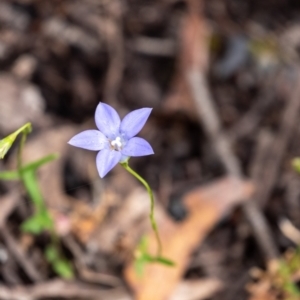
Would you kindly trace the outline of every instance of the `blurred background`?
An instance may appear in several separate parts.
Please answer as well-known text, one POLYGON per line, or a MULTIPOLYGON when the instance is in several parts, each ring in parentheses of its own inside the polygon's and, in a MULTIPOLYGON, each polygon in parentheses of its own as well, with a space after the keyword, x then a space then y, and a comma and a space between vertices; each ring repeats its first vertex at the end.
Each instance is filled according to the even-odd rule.
MULTIPOLYGON (((34 218, 38 205, 23 180, 7 180, 0 174, 0 289, 0 300, 48 299, 229 300, 251 300, 300 299, 300 256, 298 248, 300 241, 300 178, 297 172, 297 161, 291 162, 300 154, 300 2, 296 0, 151 0, 55 0, 49 1, 27 0, 0 0, 0 137, 4 138, 27 122, 32 122, 33 132, 28 136, 22 155, 24 165, 52 154, 58 154, 59 158, 38 167, 31 178, 47 213, 38 220, 34 218), (112 105, 122 117, 136 108, 153 107, 152 114, 139 136, 147 139, 154 149, 155 155, 130 160, 131 167, 147 180, 154 190, 156 201, 156 215, 163 244, 163 256, 174 261, 176 265, 171 267, 145 261, 144 253, 155 253, 156 246, 149 220, 149 198, 144 188, 119 165, 103 179, 99 178, 95 165, 96 153, 72 147, 66 143, 72 136, 86 129, 95 129, 94 113, 99 101, 112 105), (48 219, 52 225, 47 230, 48 219)), ((15 170, 19 139, 4 159, 0 161, 0 172, 15 170)))

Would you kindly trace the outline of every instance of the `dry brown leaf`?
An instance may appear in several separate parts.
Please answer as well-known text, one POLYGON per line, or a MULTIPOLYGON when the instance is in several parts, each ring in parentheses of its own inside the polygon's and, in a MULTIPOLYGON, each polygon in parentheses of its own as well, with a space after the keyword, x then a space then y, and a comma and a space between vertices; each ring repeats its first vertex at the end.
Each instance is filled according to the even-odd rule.
MULTIPOLYGON (((168 258, 176 263, 176 267, 168 267, 157 264, 148 264, 145 268, 144 274, 141 278, 136 275, 133 264, 128 265, 125 269, 125 277, 128 283, 134 291, 137 300, 164 300, 168 299, 180 280, 188 264, 192 252, 203 240, 214 226, 222 217, 229 210, 244 199, 248 199, 253 192, 253 185, 249 182, 230 177, 227 177, 207 186, 198 188, 190 192, 184 196, 183 201, 189 212, 188 216, 183 222, 176 224, 165 215, 164 218, 160 218, 160 233, 163 243, 163 256, 168 258)), ((151 234, 149 252, 154 253, 156 245, 153 234, 151 234)))

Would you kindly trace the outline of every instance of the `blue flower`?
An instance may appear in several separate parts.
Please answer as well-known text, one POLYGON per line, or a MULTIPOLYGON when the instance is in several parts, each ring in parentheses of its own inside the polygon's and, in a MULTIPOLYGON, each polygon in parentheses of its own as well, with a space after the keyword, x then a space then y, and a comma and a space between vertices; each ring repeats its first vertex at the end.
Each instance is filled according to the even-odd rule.
POLYGON ((130 157, 136 157, 154 154, 153 149, 147 141, 138 137, 134 137, 142 129, 148 118, 152 110, 151 108, 144 108, 132 111, 124 117, 122 121, 115 109, 108 105, 100 102, 96 109, 95 116, 95 123, 99 130, 86 130, 74 136, 68 143, 71 145, 88 150, 99 151, 96 158, 96 164, 100 177, 102 178, 115 166, 120 162, 125 162, 130 157))

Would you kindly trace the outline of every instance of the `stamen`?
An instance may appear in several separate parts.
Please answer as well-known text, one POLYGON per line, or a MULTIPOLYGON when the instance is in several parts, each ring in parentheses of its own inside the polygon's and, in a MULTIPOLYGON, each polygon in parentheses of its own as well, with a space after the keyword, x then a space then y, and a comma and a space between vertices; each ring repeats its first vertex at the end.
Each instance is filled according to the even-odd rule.
POLYGON ((123 144, 120 137, 116 137, 116 139, 112 141, 111 140, 111 145, 114 149, 115 150, 121 150, 123 145, 123 144))

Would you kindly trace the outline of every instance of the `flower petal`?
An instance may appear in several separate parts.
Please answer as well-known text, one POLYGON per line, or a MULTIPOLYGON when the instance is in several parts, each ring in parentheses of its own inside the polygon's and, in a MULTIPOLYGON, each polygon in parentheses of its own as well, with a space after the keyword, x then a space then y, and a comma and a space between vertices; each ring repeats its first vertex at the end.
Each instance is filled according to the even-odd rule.
POLYGON ((102 178, 115 166, 116 166, 119 161, 121 157, 121 153, 120 152, 108 149, 104 149, 97 154, 96 160, 96 164, 98 172, 101 178, 102 178))
POLYGON ((70 140, 68 143, 73 146, 89 150, 99 151, 107 147, 108 145, 108 141, 104 134, 97 130, 86 130, 76 135, 72 138, 70 140))
POLYGON ((114 139, 119 132, 120 122, 120 118, 118 114, 113 107, 110 106, 104 103, 100 102, 97 107, 96 109, 95 116, 95 121, 98 128, 105 135, 110 139, 114 139))
POLYGON ((135 110, 127 114, 124 118, 121 123, 120 130, 121 133, 125 134, 125 135, 128 139, 133 137, 134 136, 142 129, 148 118, 152 110, 152 108, 144 108, 136 110, 135 110))
POLYGON ((147 141, 143 139, 138 137, 134 137, 129 140, 122 151, 122 155, 129 156, 129 157, 134 156, 132 157, 144 156, 154 154, 154 152, 151 146, 147 141))

